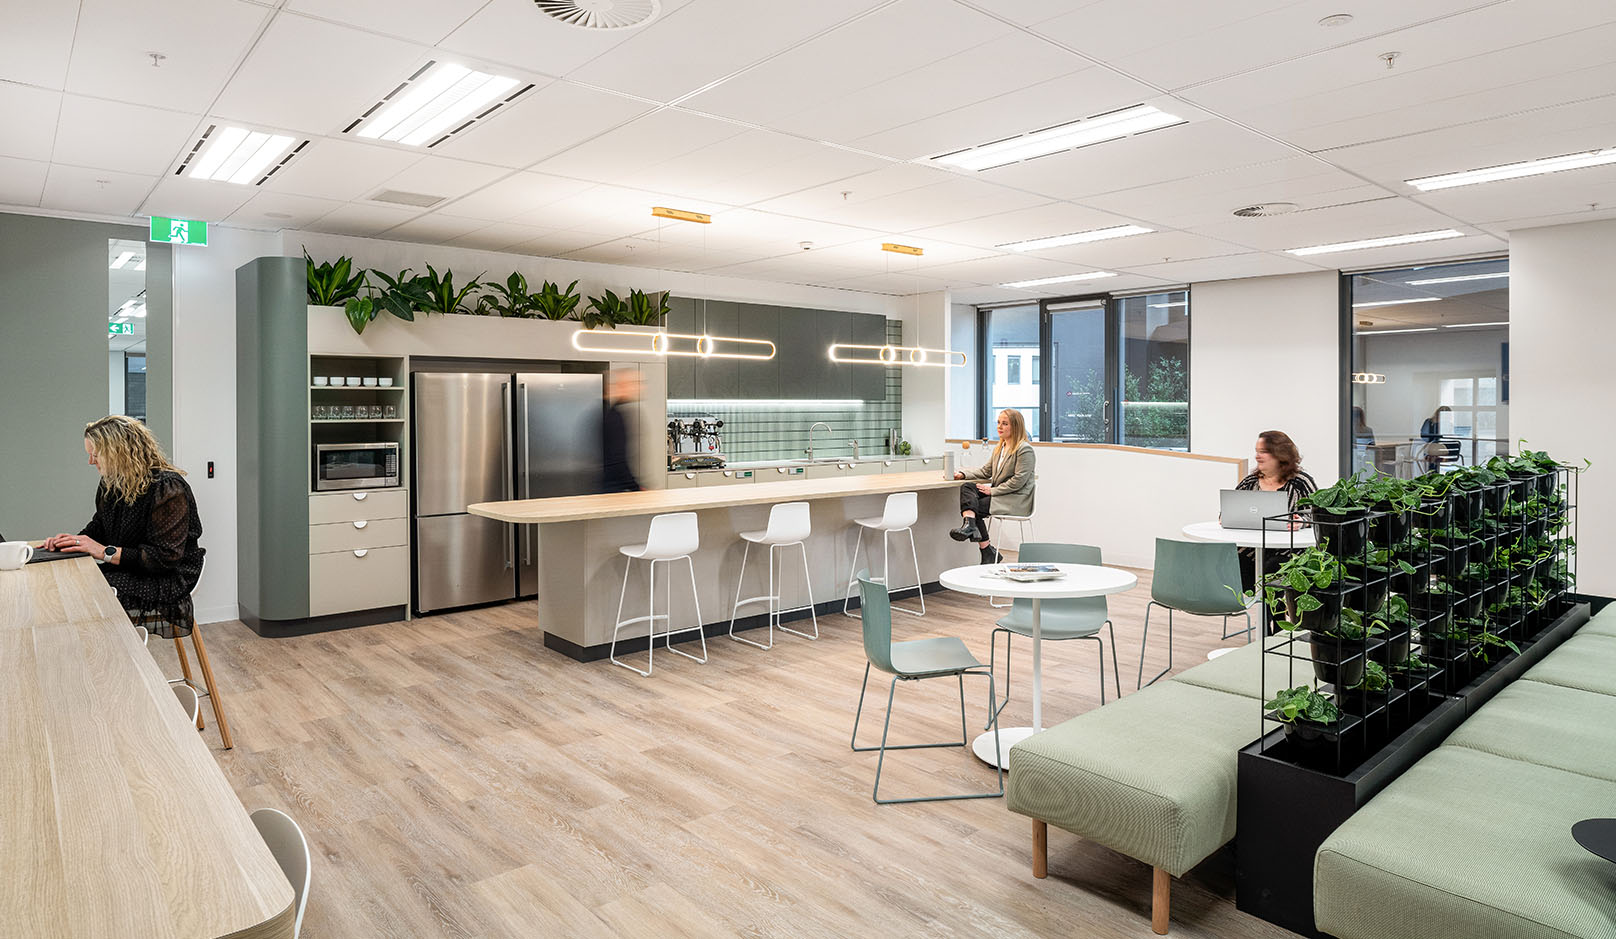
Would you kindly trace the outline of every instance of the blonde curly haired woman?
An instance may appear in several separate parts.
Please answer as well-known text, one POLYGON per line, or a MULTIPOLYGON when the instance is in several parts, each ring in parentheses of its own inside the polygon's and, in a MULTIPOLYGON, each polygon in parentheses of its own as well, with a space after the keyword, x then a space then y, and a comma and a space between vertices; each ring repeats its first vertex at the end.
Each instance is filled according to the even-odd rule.
POLYGON ((95 494, 95 515, 78 534, 58 534, 44 541, 45 549, 71 553, 82 553, 104 562, 101 570, 133 620, 166 639, 190 634, 194 617, 190 594, 201 574, 204 551, 198 543, 202 530, 194 496, 181 471, 169 462, 156 439, 141 421, 115 414, 87 424, 83 441, 89 464, 97 469, 102 478, 95 494))

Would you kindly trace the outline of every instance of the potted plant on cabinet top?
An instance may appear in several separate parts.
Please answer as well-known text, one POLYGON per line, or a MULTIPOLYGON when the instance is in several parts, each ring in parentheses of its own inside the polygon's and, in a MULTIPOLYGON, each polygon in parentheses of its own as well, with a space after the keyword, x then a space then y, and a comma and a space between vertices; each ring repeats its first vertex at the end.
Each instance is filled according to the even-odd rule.
POLYGON ((558 321, 577 318, 577 308, 582 298, 575 291, 578 281, 574 280, 564 290, 546 279, 542 284, 539 291, 530 296, 531 308, 536 315, 547 320, 558 321))
POLYGON ((625 321, 628 307, 627 301, 608 289, 604 291, 601 297, 588 297, 588 308, 582 315, 581 320, 585 329, 592 329, 603 327, 614 328, 620 323, 625 321))
POLYGON ((1304 742, 1312 742, 1327 734, 1335 731, 1342 718, 1342 712, 1330 698, 1304 685, 1278 692, 1275 697, 1263 706, 1270 711, 1269 716, 1284 724, 1287 737, 1304 742))

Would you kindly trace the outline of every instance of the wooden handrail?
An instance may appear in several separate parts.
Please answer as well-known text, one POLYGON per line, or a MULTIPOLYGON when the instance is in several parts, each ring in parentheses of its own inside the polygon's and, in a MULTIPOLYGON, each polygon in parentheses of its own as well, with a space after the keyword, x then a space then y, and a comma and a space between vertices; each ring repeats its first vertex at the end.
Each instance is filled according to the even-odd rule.
MULTIPOLYGON (((1180 451, 1109 444, 1099 444, 1067 442, 1028 441, 1034 448, 1066 448, 1104 450, 1230 464, 1237 468, 1237 482, 1248 474, 1249 460, 1242 458, 1180 451)), ((969 450, 972 445, 992 446, 992 441, 976 439, 946 438, 945 443, 960 444, 963 450, 969 450)))

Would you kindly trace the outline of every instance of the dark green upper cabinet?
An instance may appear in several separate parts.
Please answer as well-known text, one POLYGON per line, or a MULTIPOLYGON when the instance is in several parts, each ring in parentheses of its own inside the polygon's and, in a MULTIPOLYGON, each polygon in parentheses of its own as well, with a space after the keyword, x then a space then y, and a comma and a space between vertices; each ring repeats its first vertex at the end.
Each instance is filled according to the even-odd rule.
MULTIPOLYGON (((713 357, 700 359, 696 372, 696 397, 702 399, 732 399, 739 396, 739 380, 738 359, 713 357)), ((695 333, 723 337, 738 337, 738 302, 706 300, 697 302, 695 333)))
POLYGON ((777 325, 778 333, 776 360, 779 392, 778 397, 785 399, 809 399, 817 397, 820 373, 830 366, 824 346, 819 337, 818 312, 799 308, 779 308, 777 325))
MULTIPOLYGON (((667 356, 667 398, 672 399, 689 399, 695 397, 695 382, 696 360, 686 356, 667 356)), ((668 331, 673 333, 694 334, 696 325, 695 311, 698 300, 681 297, 669 297, 670 310, 667 325, 668 331)))
POLYGON ((814 397, 823 400, 845 400, 853 397, 853 370, 859 366, 830 361, 826 350, 833 344, 849 344, 853 342, 853 320, 858 314, 836 311, 817 311, 819 341, 816 349, 823 363, 814 397))
MULTIPOLYGON (((848 365, 843 367, 851 370, 852 386, 851 398, 867 401, 884 401, 886 396, 886 367, 870 365, 848 365)), ((871 314, 852 314, 852 344, 881 346, 886 344, 886 321, 884 316, 871 314)), ((861 357, 869 354, 867 350, 860 350, 861 357)))
MULTIPOLYGON (((779 367, 782 351, 779 335, 779 323, 782 311, 780 307, 751 303, 739 303, 735 336, 742 338, 765 340, 776 343, 775 357, 765 360, 743 359, 736 361, 738 396, 743 399, 762 400, 782 398, 779 367)), ((741 350, 749 352, 755 347, 746 346, 741 350)))

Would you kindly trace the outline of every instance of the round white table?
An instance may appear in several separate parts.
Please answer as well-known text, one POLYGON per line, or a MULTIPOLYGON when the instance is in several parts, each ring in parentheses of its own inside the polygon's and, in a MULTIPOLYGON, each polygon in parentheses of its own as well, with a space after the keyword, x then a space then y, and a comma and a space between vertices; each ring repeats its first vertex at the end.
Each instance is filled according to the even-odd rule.
MULTIPOLYGON (((977 595, 1028 599, 1032 601, 1033 679, 1033 723, 1031 727, 999 728, 998 755, 1000 768, 1008 769, 1008 757, 1011 746, 1043 730, 1041 707, 1041 601, 1049 599, 1065 599, 1101 596, 1123 592, 1135 586, 1138 580, 1134 574, 1118 569, 1095 565, 1060 563, 1051 565, 1059 569, 1064 576, 1055 579, 1031 582, 1019 582, 998 576, 996 572, 1012 565, 1000 564, 962 567, 944 571, 939 578, 941 585, 949 589, 977 595)), ((995 765, 995 735, 990 731, 982 734, 973 741, 972 748, 977 757, 990 765, 995 765)))
POLYGON ((1316 542, 1312 527, 1304 527, 1294 531, 1281 530, 1233 529, 1224 528, 1218 521, 1191 523, 1183 527, 1182 532, 1188 538, 1195 541, 1232 543, 1240 547, 1249 547, 1255 549, 1255 571, 1262 571, 1264 546, 1278 550, 1301 549, 1314 546, 1316 542))

